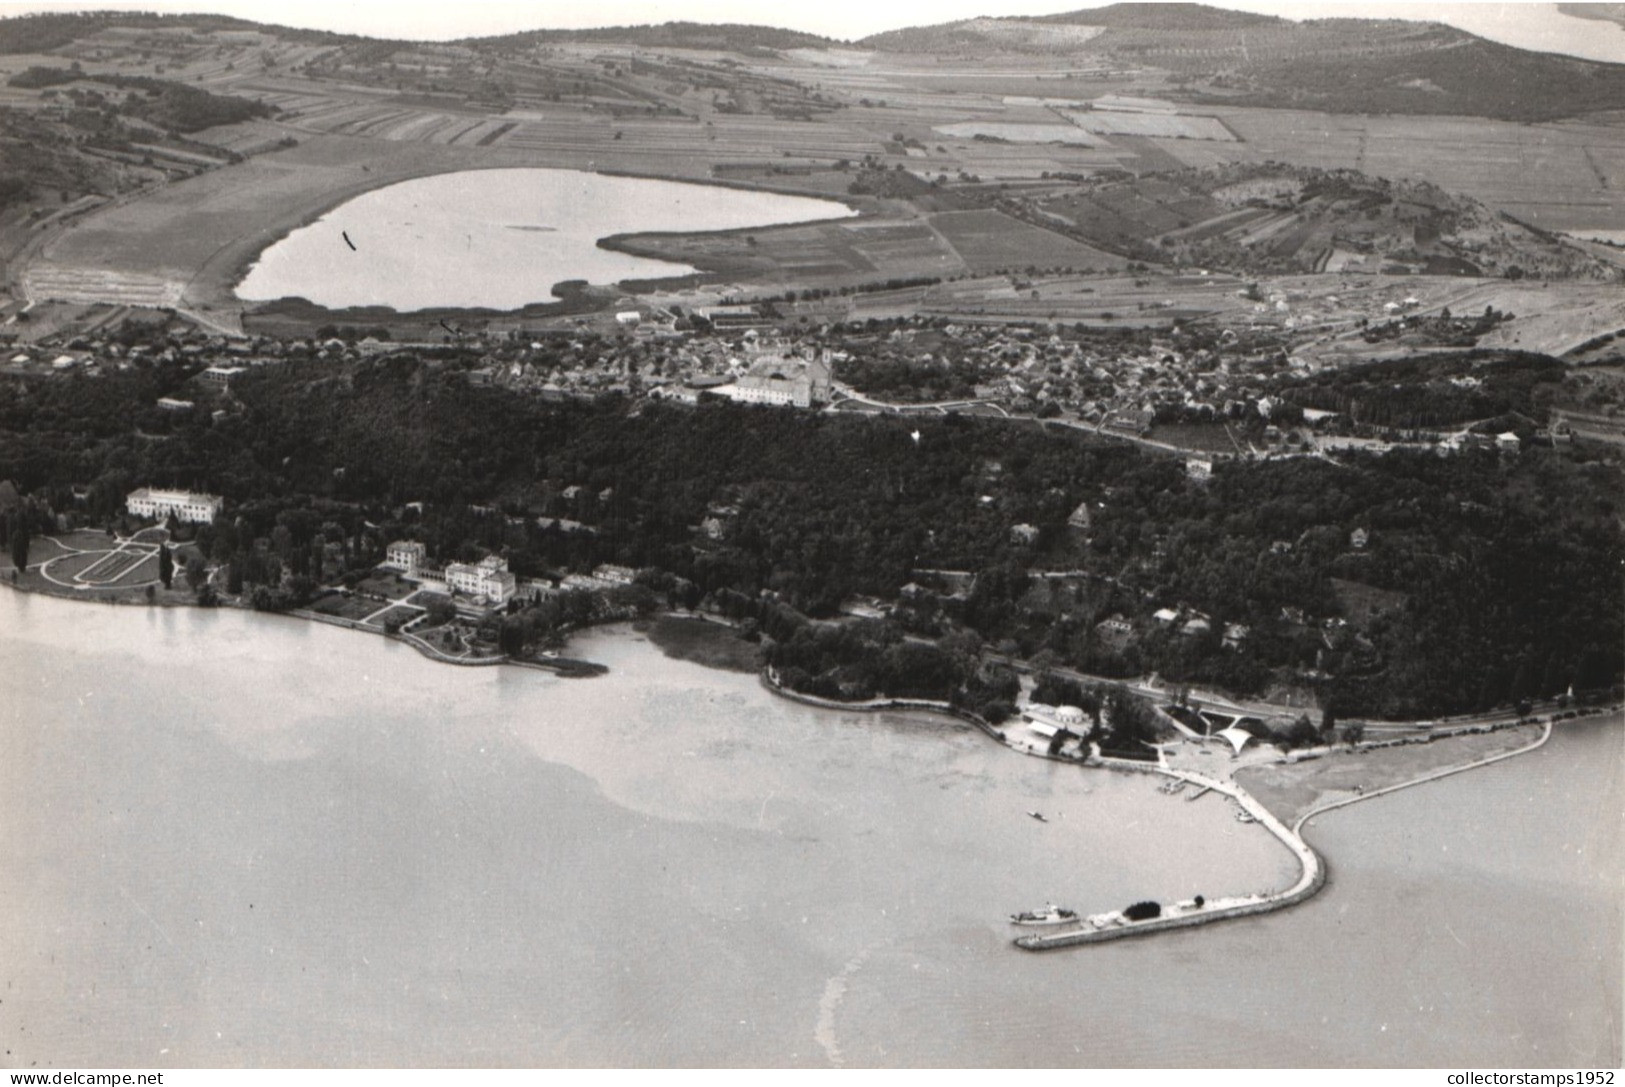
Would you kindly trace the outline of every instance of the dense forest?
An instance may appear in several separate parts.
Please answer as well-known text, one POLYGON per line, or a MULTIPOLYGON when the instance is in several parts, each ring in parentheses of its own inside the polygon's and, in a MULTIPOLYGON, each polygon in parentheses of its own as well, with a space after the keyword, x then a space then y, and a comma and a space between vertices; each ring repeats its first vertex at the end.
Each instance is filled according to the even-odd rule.
MULTIPOLYGON (((652 571, 687 603, 724 598, 758 622, 766 600, 807 622, 831 616, 854 594, 899 603, 853 661, 869 657, 921 689, 942 689, 911 640, 971 632, 985 646, 1109 676, 1149 673, 1259 693, 1282 681, 1312 685, 1342 713, 1432 714, 1619 682, 1623 647, 1618 467, 1571 453, 1389 453, 1335 463, 1311 457, 1217 464, 1210 481, 1188 480, 1181 461, 1071 431, 974 418, 856 418, 718 403, 692 408, 607 399, 551 403, 469 383, 456 367, 400 358, 343 366, 312 362, 258 370, 233 385, 240 406, 218 422, 146 408, 187 376, 179 364, 94 378, 9 383, 0 397, 0 476, 28 492, 88 483, 91 515, 114 516, 126 490, 143 484, 187 486, 224 495, 260 535, 293 510, 317 507, 421 537, 442 560, 501 549, 521 576, 614 562, 652 571), (1116 616, 1135 627, 1126 640, 1101 627, 1116 616), (964 571, 957 585, 932 580, 934 570, 964 571), (1178 623, 1151 621, 1156 608, 1178 614, 1178 623), (716 533, 696 531, 719 508, 716 533)), ((964 686, 977 671, 965 665, 952 681, 964 686)))
POLYGON ((1546 407, 1540 396, 1543 386, 1553 393, 1567 371, 1562 361, 1543 355, 1516 351, 1474 350, 1466 352, 1392 359, 1286 381, 1280 385, 1280 394, 1296 406, 1343 413, 1355 422, 1393 428, 1441 428, 1514 414, 1529 420, 1545 417, 1546 407))

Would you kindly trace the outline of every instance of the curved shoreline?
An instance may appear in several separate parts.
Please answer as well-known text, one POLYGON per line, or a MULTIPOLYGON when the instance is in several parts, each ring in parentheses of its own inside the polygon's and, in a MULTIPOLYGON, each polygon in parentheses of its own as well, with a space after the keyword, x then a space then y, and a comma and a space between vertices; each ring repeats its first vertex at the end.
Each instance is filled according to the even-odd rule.
POLYGON ((1315 816, 1363 801, 1388 794, 1534 751, 1544 745, 1550 738, 1554 729, 1554 722, 1549 717, 1544 724, 1541 736, 1523 747, 1490 755, 1466 764, 1431 771, 1416 778, 1352 796, 1339 798, 1314 807, 1300 815, 1294 822, 1292 829, 1295 834, 1301 833, 1302 828, 1315 816))
MULTIPOLYGON (((940 700, 888 697, 855 702, 843 702, 790 690, 779 683, 771 668, 763 667, 757 674, 759 683, 775 696, 817 708, 851 712, 915 711, 937 713, 971 725, 1001 745, 1028 756, 1086 767, 1159 775, 1227 796, 1292 852, 1301 869, 1297 880, 1284 891, 1217 900, 1211 905, 1142 921, 1115 920, 1109 927, 1077 929, 1051 934, 1018 936, 1012 942, 1023 950, 1038 951, 1116 940, 1277 911, 1306 902, 1325 886, 1328 868, 1322 856, 1302 837, 1302 829, 1316 816, 1363 801, 1532 752, 1547 744, 1555 728, 1551 717, 1546 718, 1540 737, 1521 747, 1488 755, 1464 764, 1437 769, 1408 780, 1317 805, 1299 815, 1290 828, 1239 783, 1165 765, 1097 755, 1086 758, 1063 757, 1014 745, 1000 730, 975 713, 940 700)), ((445 654, 415 635, 374 630, 355 621, 302 608, 276 614, 379 635, 409 645, 431 661, 466 666, 489 666, 507 663, 552 672, 564 678, 597 673, 589 662, 560 660, 557 666, 500 655, 488 658, 462 658, 445 654)), ((71 593, 43 591, 38 594, 68 600, 91 599, 71 593)), ((0 582, 23 594, 39 591, 9 582, 0 582)), ((105 602, 126 602, 103 596, 105 602)))
POLYGON ((1301 867, 1297 881, 1284 890, 1237 901, 1222 899, 1215 905, 1180 914, 1098 928, 1016 937, 1012 942, 1023 950, 1042 951, 1146 935, 1283 910, 1301 904, 1314 896, 1326 885, 1328 869, 1324 858, 1302 837, 1302 829, 1312 818, 1326 812, 1534 751, 1549 741, 1555 725, 1548 717, 1539 738, 1527 745, 1424 774, 1416 778, 1319 805, 1300 815, 1289 827, 1240 784, 1157 764, 1099 756, 1081 761, 1024 750, 1006 741, 1003 734, 977 715, 944 702, 919 699, 883 698, 848 704, 782 688, 765 668, 759 677, 763 687, 778 696, 815 707, 862 712, 909 710, 941 713, 973 725, 1004 746, 1023 754, 1090 767, 1156 774, 1228 796, 1291 851, 1301 867))
MULTIPOLYGON (((796 222, 729 228, 718 231, 652 231, 611 233, 595 240, 594 245, 612 251, 674 265, 673 279, 717 274, 707 269, 638 251, 629 245, 642 237, 674 238, 737 234, 862 216, 863 210, 852 201, 775 187, 753 186, 730 180, 717 181, 691 177, 522 162, 485 162, 452 164, 416 164, 338 186, 268 227, 228 240, 195 269, 183 288, 183 300, 191 305, 247 310, 287 299, 245 299, 235 292, 267 251, 297 231, 312 226, 353 200, 397 185, 451 174, 501 170, 549 170, 594 174, 598 176, 702 186, 809 199, 822 199, 845 206, 851 214, 796 222)), ((527 306, 555 305, 557 295, 512 308, 433 306, 410 311, 380 306, 402 317, 430 308, 501 316, 521 314, 527 306)), ((359 307, 335 307, 305 299, 309 304, 337 316, 359 307)), ((621 281, 589 286, 616 288, 621 281)))
POLYGON ((824 192, 783 181, 763 184, 734 178, 716 178, 684 161, 658 162, 660 171, 642 170, 643 162, 594 165, 603 155, 580 152, 547 153, 508 146, 401 144, 306 129, 290 118, 272 124, 297 142, 292 147, 267 151, 160 186, 124 194, 70 221, 77 227, 93 225, 123 209, 139 206, 158 208, 159 221, 137 224, 115 221, 114 231, 152 238, 181 228, 182 218, 172 206, 181 194, 188 209, 201 204, 241 223, 241 232, 207 238, 197 251, 153 262, 149 254, 108 264, 87 251, 59 254, 58 247, 81 233, 61 227, 29 240, 28 252, 12 262, 7 278, 21 286, 34 266, 57 266, 167 280, 175 289, 180 309, 214 314, 217 319, 239 314, 261 303, 237 298, 234 289, 266 249, 297 229, 305 228, 357 196, 399 183, 453 173, 498 169, 553 169, 708 186, 834 202, 862 215, 880 205, 874 198, 824 192), (245 191, 263 183, 275 193, 261 211, 214 205, 227 181, 231 191, 245 191), (289 191, 281 183, 288 174, 309 172, 311 181, 289 191))

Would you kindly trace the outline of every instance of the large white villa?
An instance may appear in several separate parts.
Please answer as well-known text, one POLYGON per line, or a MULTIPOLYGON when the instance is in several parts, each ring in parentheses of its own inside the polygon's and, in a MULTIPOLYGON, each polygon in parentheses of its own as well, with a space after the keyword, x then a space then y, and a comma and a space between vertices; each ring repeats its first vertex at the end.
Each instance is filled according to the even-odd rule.
POLYGON ((418 541, 402 540, 390 543, 386 548, 386 556, 382 566, 399 571, 406 578, 425 583, 428 588, 439 588, 481 599, 488 604, 501 605, 512 599, 517 589, 517 577, 508 569, 507 560, 498 556, 489 556, 476 563, 450 563, 441 572, 427 566, 425 545, 418 541))
POLYGON ((187 491, 142 488, 127 494, 126 507, 130 515, 165 520, 172 512, 180 522, 197 523, 212 523, 220 510, 223 500, 218 496, 187 491))

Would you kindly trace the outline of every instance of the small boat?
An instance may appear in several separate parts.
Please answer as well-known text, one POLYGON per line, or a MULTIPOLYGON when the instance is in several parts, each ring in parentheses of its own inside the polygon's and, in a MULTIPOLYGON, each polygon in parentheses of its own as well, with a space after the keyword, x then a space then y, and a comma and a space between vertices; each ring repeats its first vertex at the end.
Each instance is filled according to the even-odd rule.
POLYGON ((1078 915, 1075 910, 1063 908, 1050 903, 1040 911, 1025 911, 1010 915, 1011 924, 1030 926, 1044 926, 1071 923, 1078 920, 1078 915))
POLYGON ((1031 810, 1027 812, 1030 817, 1040 822, 1048 822, 1047 818, 1040 812, 1035 810, 1031 810))
POLYGON ((1246 824, 1256 823, 1257 819, 1245 810, 1236 811, 1235 817, 1238 822, 1246 824))

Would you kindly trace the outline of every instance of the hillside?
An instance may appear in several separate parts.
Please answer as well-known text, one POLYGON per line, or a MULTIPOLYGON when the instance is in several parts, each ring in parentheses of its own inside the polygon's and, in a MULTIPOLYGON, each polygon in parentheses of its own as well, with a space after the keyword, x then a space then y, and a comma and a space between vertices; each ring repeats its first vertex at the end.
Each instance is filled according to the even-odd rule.
POLYGON ((352 35, 263 24, 230 16, 201 14, 159 14, 147 12, 98 11, 93 12, 43 13, 0 18, 0 55, 51 52, 113 27, 152 30, 186 30, 208 33, 219 31, 255 31, 268 33, 288 41, 325 44, 362 40, 352 35))
POLYGON ((560 42, 587 42, 628 45, 650 48, 682 48, 750 53, 755 51, 826 47, 837 43, 830 39, 807 33, 767 26, 740 24, 706 24, 676 21, 657 25, 620 26, 574 30, 543 29, 493 37, 466 39, 461 43, 472 46, 521 47, 560 42))
POLYGON ((1323 19, 1300 23, 1189 4, 1121 4, 1042 18, 985 18, 894 31, 864 39, 867 48, 900 53, 970 56, 994 53, 1077 57, 1078 61, 1164 71, 1189 99, 1201 102, 1356 113, 1445 114, 1536 122, 1625 107, 1625 67, 1502 46, 1443 24, 1397 20, 1323 19))
POLYGON ((1170 2, 1166 3, 1121 3, 1032 18, 1032 22, 1109 27, 1135 27, 1146 29, 1201 31, 1285 25, 1286 21, 1280 17, 1225 9, 1197 3, 1170 2))
MULTIPOLYGON (((1231 103, 1340 112, 1480 115, 1515 121, 1541 121, 1625 107, 1625 67, 1524 50, 1492 42, 1450 28, 1428 24, 1383 24, 1386 39, 1380 48, 1341 51, 1334 49, 1249 51, 1248 59, 1215 78, 1214 86, 1224 91, 1223 100, 1231 103)), ((1372 23, 1353 20, 1327 20, 1304 24, 1300 34, 1348 40, 1364 37, 1372 23)))
POLYGON ((1096 180, 1013 204, 1026 218, 1098 247, 1133 258, 1225 269, 1244 274, 1285 274, 1322 271, 1411 272, 1517 278, 1616 280, 1621 273, 1572 245, 1485 207, 1482 203, 1423 182, 1377 178, 1347 170, 1330 171, 1268 162, 1186 170, 1131 179, 1096 180))
POLYGON ((79 195, 87 192, 108 195, 134 188, 139 182, 131 169, 119 163, 84 153, 80 146, 56 124, 16 111, 0 109, 0 212, 37 198, 58 199, 59 206, 68 202, 57 198, 60 194, 79 195))

